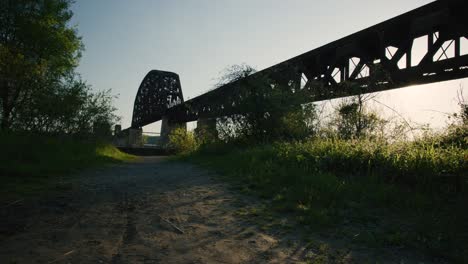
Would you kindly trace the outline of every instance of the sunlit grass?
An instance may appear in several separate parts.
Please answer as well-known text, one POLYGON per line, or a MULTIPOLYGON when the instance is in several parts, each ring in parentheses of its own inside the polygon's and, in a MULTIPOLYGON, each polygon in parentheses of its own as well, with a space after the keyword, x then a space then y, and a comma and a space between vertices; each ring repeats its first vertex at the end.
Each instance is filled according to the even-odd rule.
POLYGON ((430 253, 448 257, 459 261, 468 259, 468 251, 459 245, 468 244, 468 235, 466 204, 468 200, 466 195, 467 165, 468 149, 454 145, 440 145, 431 140, 424 140, 391 144, 368 140, 317 139, 299 143, 282 143, 239 149, 219 145, 202 148, 188 159, 216 170, 227 180, 236 185, 242 186, 241 190, 270 200, 270 210, 280 213, 293 213, 301 224, 307 225, 313 230, 333 229, 333 233, 340 233, 356 242, 360 242, 374 246, 408 246, 423 249, 430 253), (358 225, 360 230, 352 230, 358 225), (362 234, 354 237, 356 233, 362 234))
POLYGON ((116 161, 131 161, 136 159, 136 156, 131 155, 123 152, 119 150, 114 146, 110 144, 101 144, 96 147, 96 152, 97 156, 103 157, 115 160, 116 161))

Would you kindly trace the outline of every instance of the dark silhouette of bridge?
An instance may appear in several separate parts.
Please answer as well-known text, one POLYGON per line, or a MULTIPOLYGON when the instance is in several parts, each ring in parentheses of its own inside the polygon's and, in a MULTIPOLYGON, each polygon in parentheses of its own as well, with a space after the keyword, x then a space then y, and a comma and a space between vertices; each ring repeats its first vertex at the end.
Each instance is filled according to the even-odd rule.
POLYGON ((265 85, 272 89, 282 89, 299 98, 295 103, 304 103, 393 89, 411 85, 431 83, 468 77, 468 54, 462 53, 461 42, 468 40, 468 0, 439 0, 373 26, 255 73, 247 77, 225 85, 184 102, 179 76, 174 73, 154 70, 148 73, 141 84, 136 97, 131 128, 137 129, 162 119, 162 137, 168 133, 173 125, 197 120, 201 121, 211 118, 245 113, 246 109, 243 104, 259 85, 265 85), (415 43, 425 41, 424 55, 420 59, 413 55, 415 43))

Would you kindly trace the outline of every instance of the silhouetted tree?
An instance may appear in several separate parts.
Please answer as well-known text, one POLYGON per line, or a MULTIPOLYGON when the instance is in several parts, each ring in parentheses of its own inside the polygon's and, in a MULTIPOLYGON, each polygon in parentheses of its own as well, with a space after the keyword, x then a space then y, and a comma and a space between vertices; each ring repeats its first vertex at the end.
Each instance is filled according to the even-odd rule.
POLYGON ((229 66, 224 69, 215 86, 217 88, 229 83, 237 81, 247 77, 257 72, 257 70, 253 67, 244 63, 242 64, 236 64, 229 66))
POLYGON ((336 115, 332 122, 336 127, 338 135, 344 139, 359 138, 369 136, 377 129, 379 124, 383 121, 377 114, 367 109, 366 104, 374 95, 368 95, 358 95, 351 98, 340 103, 336 111, 336 115))
POLYGON ((313 104, 301 105, 302 97, 292 92, 290 87, 278 84, 267 76, 261 75, 249 76, 256 71, 250 66, 244 64, 228 67, 226 73, 220 78, 221 82, 218 86, 232 82, 236 82, 236 88, 239 89, 239 95, 244 99, 239 103, 238 108, 244 113, 222 117, 218 119, 218 127, 220 137, 225 139, 234 138, 253 139, 258 142, 263 141, 303 139, 311 135, 314 131, 312 119, 316 118, 315 107, 313 104))
POLYGON ((113 113, 115 109, 112 105, 113 96, 108 91, 93 93, 90 88, 75 72, 84 46, 74 27, 70 26, 70 20, 73 14, 70 8, 72 0, 3 0, 0 6, 0 126, 2 130, 25 130, 45 132, 50 133, 55 132, 75 134, 102 131, 104 127, 108 127, 117 119, 113 113))

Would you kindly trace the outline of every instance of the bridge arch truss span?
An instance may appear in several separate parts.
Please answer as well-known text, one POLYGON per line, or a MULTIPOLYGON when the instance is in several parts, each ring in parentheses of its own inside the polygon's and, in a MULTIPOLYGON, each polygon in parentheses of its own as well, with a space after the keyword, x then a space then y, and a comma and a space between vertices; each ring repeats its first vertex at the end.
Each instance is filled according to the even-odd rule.
POLYGON ((175 73, 166 71, 152 70, 144 78, 139 88, 135 99, 132 120, 132 128, 139 128, 162 119, 167 109, 184 102, 183 97, 179 75, 175 73))

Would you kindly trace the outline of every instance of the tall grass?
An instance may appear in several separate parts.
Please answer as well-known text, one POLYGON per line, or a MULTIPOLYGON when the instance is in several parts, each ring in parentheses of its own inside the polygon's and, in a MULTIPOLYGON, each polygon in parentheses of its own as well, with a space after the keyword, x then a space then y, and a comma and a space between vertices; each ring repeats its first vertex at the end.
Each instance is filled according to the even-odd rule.
POLYGON ((282 143, 239 149, 226 148, 221 145, 213 145, 201 149, 189 158, 217 170, 228 180, 239 184, 244 190, 272 200, 272 209, 281 212, 287 211, 295 213, 300 222, 315 228, 331 228, 340 230, 346 237, 347 227, 351 223, 367 226, 378 226, 378 228, 365 228, 358 232, 369 235, 356 238, 373 245, 412 246, 459 261, 468 261, 468 251, 463 245, 468 245, 468 233, 466 205, 468 201, 466 193, 468 150, 455 145, 440 145, 439 141, 426 139, 412 142, 403 142, 392 144, 378 141, 362 140, 315 139, 300 143, 282 143))
POLYGON ((454 188, 461 188, 466 179, 468 168, 468 150, 454 146, 438 147, 432 142, 417 141, 413 142, 403 142, 390 144, 380 141, 358 140, 320 139, 301 143, 282 143, 275 145, 275 152, 279 162, 287 166, 292 164, 308 172, 326 171, 336 173, 340 175, 373 176, 379 177, 386 181, 408 183, 415 187, 430 188, 435 184, 439 184, 443 177, 454 188))

